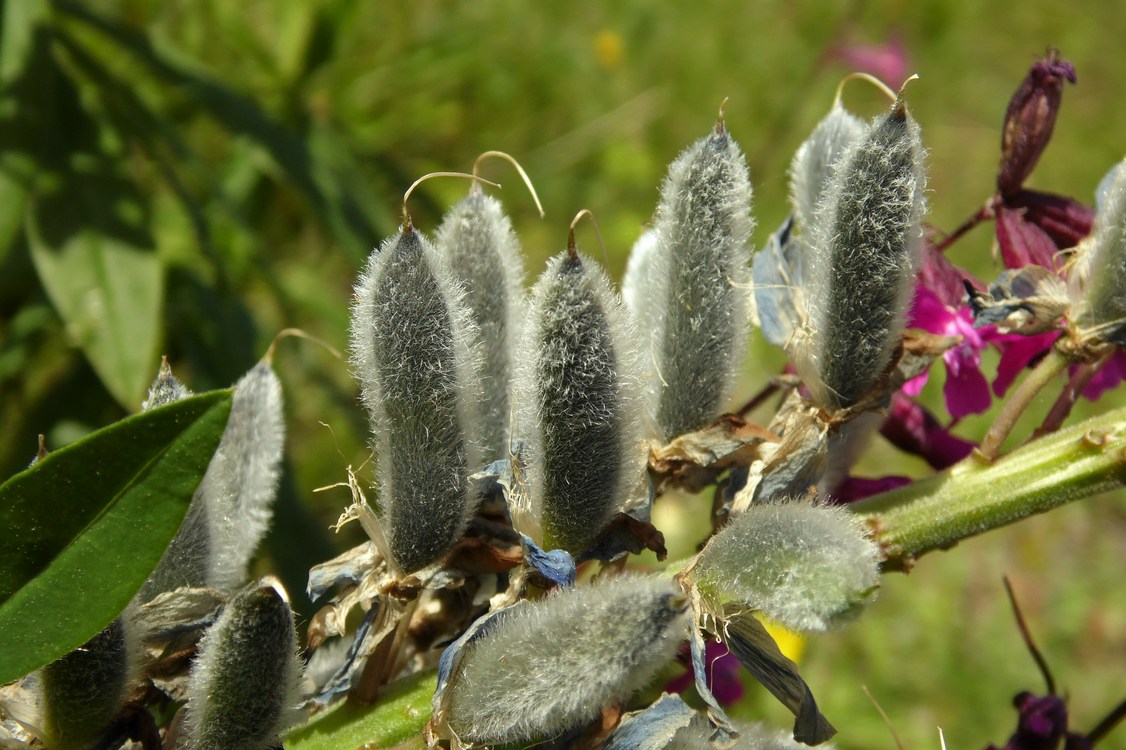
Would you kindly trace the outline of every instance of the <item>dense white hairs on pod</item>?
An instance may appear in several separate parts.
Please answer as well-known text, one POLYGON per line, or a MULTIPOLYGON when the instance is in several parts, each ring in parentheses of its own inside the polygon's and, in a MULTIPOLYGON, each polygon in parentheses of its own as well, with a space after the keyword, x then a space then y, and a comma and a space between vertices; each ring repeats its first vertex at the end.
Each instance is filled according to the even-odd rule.
POLYGON ((723 411, 739 371, 748 338, 750 315, 750 254, 749 239, 753 226, 750 215, 751 189, 745 158, 721 121, 713 133, 695 142, 672 163, 662 189, 655 222, 658 246, 653 259, 653 296, 649 304, 656 371, 650 382, 656 394, 656 420, 667 439, 705 426, 723 411))
POLYGON ((265 750, 276 746, 279 734, 299 718, 296 707, 300 699, 301 664, 297 652, 293 615, 287 600, 272 586, 255 583, 234 596, 201 641, 188 682, 184 740, 179 747, 185 750, 212 750, 216 748, 236 748, 240 750, 265 750))
POLYGON ((653 264, 657 247, 657 233, 655 229, 647 229, 638 238, 631 249, 621 284, 621 295, 624 303, 639 328, 649 325, 650 319, 649 305, 652 299, 653 264))
POLYGON ((520 605, 502 613, 499 622, 469 646, 449 687, 448 725, 463 742, 492 743, 527 741, 550 737, 596 718, 606 702, 625 699, 649 682, 659 669, 671 660, 687 632, 686 602, 669 579, 624 576, 562 590, 540 601, 520 605))
POLYGON ((875 119, 865 136, 852 144, 841 157, 814 220, 806 300, 810 319, 794 363, 818 407, 833 409, 852 405, 866 393, 885 370, 900 340, 913 289, 924 206, 923 152, 917 125, 899 100, 890 112, 875 119))
POLYGON ((640 479, 645 457, 642 415, 642 392, 633 325, 599 264, 567 250, 552 258, 530 294, 526 335, 519 360, 517 386, 519 431, 526 444, 528 494, 515 523, 550 547, 563 548, 576 555, 585 551, 625 502, 640 479), (539 529, 525 525, 521 519, 524 512, 539 529))
POLYGON ((797 150, 790 166, 790 199, 799 232, 806 236, 811 230, 817 209, 826 186, 830 183, 837 163, 847 147, 863 136, 868 128, 867 123, 849 112, 837 100, 830 111, 815 127, 810 135, 797 150))
POLYGON ((821 631, 848 619, 876 594, 879 578, 877 545, 866 535, 858 518, 840 506, 818 506, 802 502, 755 504, 734 519, 711 539, 699 556, 694 575, 694 583, 706 603, 715 608, 731 602, 763 613, 767 617, 795 631, 821 631))
POLYGON ((464 301, 481 337, 480 380, 482 391, 481 451, 486 462, 506 457, 511 417, 510 400, 513 372, 512 357, 519 339, 520 315, 523 305, 524 271, 517 237, 499 201, 485 194, 476 181, 466 197, 456 204, 445 216, 435 235, 435 246, 448 263, 454 278, 465 290, 464 301))
MULTIPOLYGON (((784 730, 761 723, 744 724, 734 724, 740 736, 733 745, 725 745, 726 750, 808 750, 809 746, 794 740, 791 731, 784 730)), ((709 740, 712 729, 708 723, 694 721, 687 727, 680 730, 665 750, 716 750, 709 740)), ((824 743, 816 746, 819 750, 833 750, 834 745, 824 743)))
POLYGON ((169 362, 165 356, 162 361, 158 374, 148 391, 147 397, 140 407, 143 413, 153 408, 177 401, 192 395, 192 392, 173 375, 169 362))
POLYGON ((50 749, 69 750, 87 747, 106 730, 121 708, 139 673, 141 658, 140 636, 128 610, 81 647, 45 667, 40 674, 40 688, 42 692, 43 727, 50 749))
POLYGON ((381 517, 395 568, 406 574, 439 560, 460 537, 473 513, 475 497, 467 477, 479 468, 479 387, 476 375, 477 335, 459 289, 440 255, 422 234, 408 225, 373 252, 356 286, 351 325, 351 347, 354 370, 361 384, 363 401, 370 413, 377 464, 381 517))
POLYGON ((1126 346, 1126 160, 1122 160, 1100 185, 1101 198, 1099 202, 1091 236, 1084 244, 1084 254, 1079 261, 1081 268, 1080 275, 1085 279, 1085 290, 1070 317, 1081 330, 1094 332, 1098 338, 1126 346))

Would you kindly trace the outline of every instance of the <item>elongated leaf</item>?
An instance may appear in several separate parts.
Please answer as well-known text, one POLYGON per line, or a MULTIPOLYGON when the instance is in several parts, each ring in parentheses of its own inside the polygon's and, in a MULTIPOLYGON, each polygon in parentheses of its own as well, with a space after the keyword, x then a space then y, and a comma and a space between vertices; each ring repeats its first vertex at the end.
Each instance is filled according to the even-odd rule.
POLYGON ((80 646, 117 616, 150 574, 179 527, 193 495, 221 438, 230 408, 231 391, 216 391, 187 399, 116 423, 50 455, 0 486, 0 536, 6 543, 0 562, 0 684, 13 680, 80 646))
MULTIPOLYGON (((147 385, 152 362, 156 357, 163 300, 163 268, 157 253, 151 252, 143 233, 108 231, 98 215, 104 200, 85 191, 77 202, 72 195, 62 200, 36 201, 28 214, 28 231, 33 262, 52 303, 67 325, 69 334, 83 350, 110 393, 127 409, 135 409, 147 385)), ((129 197, 126 192, 113 197, 123 202, 129 197)))
POLYGON ((353 747, 388 748, 420 736, 431 712, 431 697, 435 690, 436 676, 433 671, 416 674, 393 683, 380 694, 377 705, 371 707, 345 702, 335 709, 321 714, 308 724, 295 729, 284 737, 285 750, 335 750, 353 747))

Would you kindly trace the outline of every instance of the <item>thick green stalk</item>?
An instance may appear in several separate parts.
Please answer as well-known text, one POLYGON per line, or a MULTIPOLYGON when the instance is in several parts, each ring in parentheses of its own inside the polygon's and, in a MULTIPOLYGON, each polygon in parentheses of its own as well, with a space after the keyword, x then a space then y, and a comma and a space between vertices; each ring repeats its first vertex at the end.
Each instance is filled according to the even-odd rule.
POLYGON ((885 554, 884 569, 908 569, 914 559, 931 550, 948 548, 962 540, 1075 500, 1126 486, 1126 407, 1121 407, 1062 431, 1038 439, 990 463, 976 453, 939 474, 852 505, 852 509, 868 521, 885 554))

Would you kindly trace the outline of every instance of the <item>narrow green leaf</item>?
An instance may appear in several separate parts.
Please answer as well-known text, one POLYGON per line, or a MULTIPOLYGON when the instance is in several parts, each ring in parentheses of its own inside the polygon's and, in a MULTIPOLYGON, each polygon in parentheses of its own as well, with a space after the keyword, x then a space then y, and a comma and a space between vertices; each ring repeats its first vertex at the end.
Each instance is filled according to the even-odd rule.
POLYGON ((381 695, 374 706, 362 706, 347 702, 319 716, 308 724, 297 728, 284 737, 285 750, 335 750, 354 747, 389 748, 414 738, 421 738, 423 729, 431 714, 431 698, 436 687, 436 672, 430 671, 410 676, 389 685, 381 695))
POLYGON ((56 452, 0 485, 0 536, 6 543, 0 562, 0 685, 44 665, 83 644, 121 612, 156 565, 177 530, 222 435, 230 409, 231 391, 215 391, 180 401, 118 422, 56 452))
MULTIPOLYGON (((152 362, 156 359, 163 301, 163 268, 158 255, 150 250, 143 232, 111 231, 97 214, 104 198, 87 194, 67 195, 68 200, 33 200, 27 215, 28 234, 33 262, 50 299, 67 326, 69 335, 83 350, 106 387, 122 406, 130 410, 137 407, 148 383, 152 362)), ((110 210, 121 210, 130 197, 125 192, 104 199, 110 210)))
POLYGON ((49 4, 44 0, 9 0, 0 4, 0 86, 6 86, 23 73, 31 57, 35 34, 46 19, 49 12, 49 4))

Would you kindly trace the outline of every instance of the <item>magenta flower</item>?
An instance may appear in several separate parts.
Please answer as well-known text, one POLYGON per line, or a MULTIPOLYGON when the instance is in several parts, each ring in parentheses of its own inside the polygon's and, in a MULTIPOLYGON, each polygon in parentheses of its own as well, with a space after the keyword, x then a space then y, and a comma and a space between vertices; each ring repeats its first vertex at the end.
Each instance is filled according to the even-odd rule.
POLYGON ((895 33, 883 44, 854 44, 846 43, 833 47, 827 52, 826 57, 836 60, 846 67, 856 71, 868 73, 895 88, 904 81, 908 73, 910 64, 904 43, 899 33, 895 33))
MULTIPOLYGON (((726 646, 714 640, 708 640, 705 646, 705 661, 708 666, 708 672, 704 680, 720 705, 731 705, 740 700, 744 693, 744 687, 740 677, 740 663, 737 657, 728 650, 726 646)), ((676 658, 685 665, 685 672, 668 683, 664 689, 671 693, 681 693, 694 685, 695 678, 688 647, 684 645, 676 658)))

